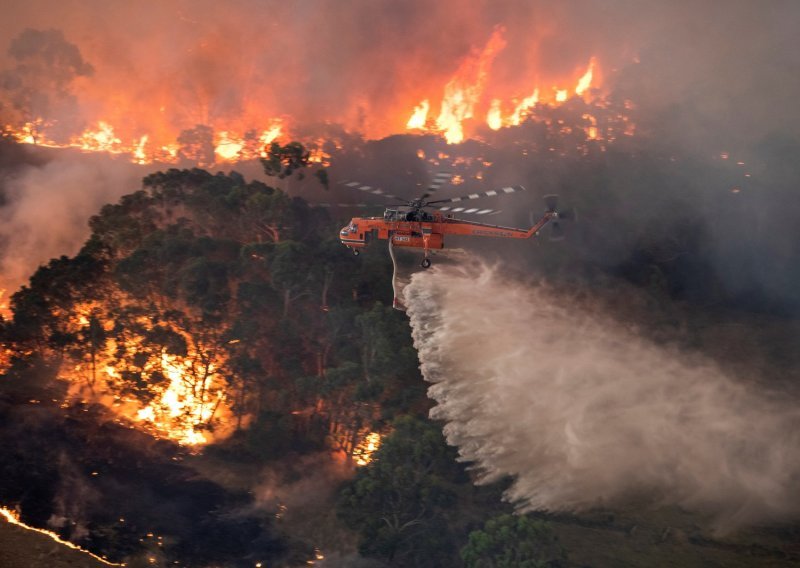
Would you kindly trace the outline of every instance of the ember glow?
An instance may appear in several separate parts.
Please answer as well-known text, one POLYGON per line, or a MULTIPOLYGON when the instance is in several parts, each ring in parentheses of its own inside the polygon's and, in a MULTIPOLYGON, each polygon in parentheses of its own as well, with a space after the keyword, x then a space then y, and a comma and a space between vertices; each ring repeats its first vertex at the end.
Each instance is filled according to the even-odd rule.
POLYGON ((18 513, 11 509, 4 507, 0 507, 0 516, 10 523, 21 527, 30 531, 45 535, 60 544, 67 547, 81 552, 87 554, 96 560, 108 566, 126 566, 122 564, 113 563, 86 550, 68 541, 62 539, 54 532, 29 526, 21 521, 18 513))

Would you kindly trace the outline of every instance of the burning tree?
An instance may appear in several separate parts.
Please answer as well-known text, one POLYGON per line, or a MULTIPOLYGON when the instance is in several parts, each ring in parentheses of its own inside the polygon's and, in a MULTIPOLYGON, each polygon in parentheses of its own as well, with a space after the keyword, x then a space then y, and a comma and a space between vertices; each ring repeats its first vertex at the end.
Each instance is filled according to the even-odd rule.
POLYGON ((405 329, 395 328, 388 337, 382 325, 397 318, 380 307, 360 317, 357 307, 327 310, 328 303, 353 302, 353 288, 361 275, 356 263, 339 247, 326 244, 332 232, 325 213, 262 183, 248 182, 238 173, 213 175, 198 169, 161 171, 145 178, 143 189, 107 206, 91 220, 92 235, 76 258, 59 258, 42 267, 12 299, 13 316, 6 331, 6 341, 17 360, 36 359, 47 361, 69 385, 69 400, 100 401, 130 422, 155 434, 192 446, 222 439, 253 424, 257 431, 289 434, 264 445, 274 451, 291 448, 293 439, 316 438, 318 448, 330 434, 333 446, 352 453, 372 430, 378 409, 374 401, 390 392, 399 375, 416 376, 413 353, 405 329), (397 341, 408 343, 402 355, 410 364, 399 361, 393 346, 397 341), (358 372, 337 371, 353 363, 358 372), (364 347, 352 352, 351 341, 364 347))

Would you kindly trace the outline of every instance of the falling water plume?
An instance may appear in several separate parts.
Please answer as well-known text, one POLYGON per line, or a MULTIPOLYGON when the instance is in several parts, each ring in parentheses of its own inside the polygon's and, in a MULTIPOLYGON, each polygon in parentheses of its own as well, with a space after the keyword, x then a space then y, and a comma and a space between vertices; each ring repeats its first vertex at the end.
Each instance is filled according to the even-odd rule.
POLYGON ((443 421, 447 442, 458 447, 462 460, 473 463, 482 483, 509 476, 514 480, 505 497, 521 510, 577 511, 596 506, 612 506, 645 496, 652 505, 676 505, 714 516, 718 528, 725 529, 756 521, 786 518, 800 512, 800 503, 796 498, 800 474, 799 415, 796 409, 726 375, 714 362, 699 355, 682 353, 676 348, 656 344, 599 310, 544 285, 515 282, 497 268, 464 265, 439 267, 415 275, 404 292, 423 375, 432 384, 428 393, 437 403, 431 417, 443 421))

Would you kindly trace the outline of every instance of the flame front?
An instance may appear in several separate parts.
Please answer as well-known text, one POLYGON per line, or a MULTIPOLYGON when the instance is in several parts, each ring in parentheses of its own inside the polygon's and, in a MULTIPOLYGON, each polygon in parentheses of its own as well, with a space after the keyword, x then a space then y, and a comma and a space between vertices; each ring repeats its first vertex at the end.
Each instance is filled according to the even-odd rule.
MULTIPOLYGON (((43 133, 34 134, 34 123, 27 123, 17 130, 10 125, 6 125, 6 129, 15 140, 22 143, 52 148, 73 148, 85 152, 101 152, 125 155, 134 163, 144 164, 156 162, 175 163, 180 160, 180 145, 175 143, 157 143, 147 134, 126 141, 115 134, 115 127, 104 121, 100 121, 96 127, 90 128, 66 142, 61 143, 51 140, 43 133)), ((229 163, 238 161, 255 159, 266 155, 266 147, 273 141, 282 137, 283 132, 281 124, 276 124, 254 136, 251 132, 239 133, 223 130, 215 134, 212 147, 214 159, 205 162, 197 161, 201 165, 210 165, 214 163, 229 163)), ((183 156, 193 162, 194 156, 183 156)))
POLYGON ((51 531, 30 526, 22 522, 18 513, 11 509, 4 507, 0 507, 0 517, 2 517, 8 522, 30 531, 45 535, 58 543, 69 548, 80 551, 91 556, 96 560, 108 566, 126 566, 122 564, 113 563, 86 550, 68 541, 64 540, 58 535, 51 531))
MULTIPOLYGON (((48 147, 68 147, 87 152, 104 152, 123 156, 135 163, 192 163, 203 167, 264 157, 266 147, 275 140, 299 139, 305 143, 314 141, 297 133, 307 131, 308 125, 266 102, 270 97, 244 97, 232 106, 237 111, 211 112, 212 102, 199 94, 181 99, 171 91, 161 90, 143 95, 143 100, 135 100, 124 90, 96 92, 89 77, 75 82, 76 98, 86 97, 83 114, 95 114, 81 133, 65 137, 69 120, 31 110, 5 117, 4 132, 20 142, 48 147)), ((595 56, 583 68, 565 69, 563 75, 526 77, 521 74, 509 80, 508 60, 520 55, 507 49, 506 28, 497 25, 482 47, 474 46, 470 52, 454 62, 455 72, 416 78, 414 91, 392 93, 391 108, 381 109, 381 123, 391 127, 376 128, 376 117, 368 115, 370 108, 386 104, 382 101, 361 102, 357 110, 341 108, 339 115, 325 118, 325 123, 338 123, 366 134, 373 138, 394 134, 403 129, 440 134, 450 144, 460 143, 467 137, 479 135, 482 123, 494 130, 519 125, 528 117, 536 114, 536 105, 561 105, 575 96, 589 102, 599 96, 599 63, 595 56), (505 63, 502 72, 493 72, 502 56, 505 63)), ((321 144, 309 148, 315 161, 326 163, 321 144)), ((215 62, 219 54, 206 53, 215 62)))
MULTIPOLYGON (((215 381, 210 384, 211 391, 216 391, 216 396, 208 397, 199 395, 190 378, 193 364, 191 360, 165 354, 161 358, 160 370, 169 380, 169 384, 152 403, 137 411, 136 415, 139 420, 149 423, 155 430, 168 436, 185 445, 195 445, 208 443, 208 439, 198 428, 203 425, 209 424, 224 397, 215 381)), ((117 376, 112 367, 105 370, 111 378, 117 376)), ((213 376, 215 371, 211 364, 207 372, 213 376)))
POLYGON ((449 144, 459 143, 464 140, 463 121, 473 117, 475 107, 483 93, 492 63, 497 55, 507 46, 503 36, 504 28, 497 27, 484 48, 479 54, 474 54, 463 61, 456 74, 445 87, 439 115, 436 121, 437 128, 443 135, 449 144))
MULTIPOLYGON (((465 123, 474 116, 475 110, 482 102, 482 97, 489 79, 492 62, 495 58, 506 46, 503 36, 503 27, 497 27, 482 52, 464 60, 456 73, 444 88, 444 93, 435 127, 428 125, 426 119, 430 106, 428 99, 417 105, 407 123, 407 128, 435 131, 441 133, 449 144, 461 143, 465 137, 465 123)), ((592 57, 586 69, 577 79, 574 89, 554 87, 549 101, 541 101, 540 96, 540 87, 535 87, 529 95, 514 103, 504 105, 502 98, 492 98, 486 112, 486 125, 493 130, 498 130, 505 126, 517 126, 528 116, 532 114, 539 103, 555 105, 567 102, 572 91, 577 97, 588 97, 594 85, 595 76, 596 58, 592 57), (513 107, 514 111, 504 116, 502 110, 504 106, 513 107)), ((597 138, 597 128, 594 136, 589 138, 597 138)))

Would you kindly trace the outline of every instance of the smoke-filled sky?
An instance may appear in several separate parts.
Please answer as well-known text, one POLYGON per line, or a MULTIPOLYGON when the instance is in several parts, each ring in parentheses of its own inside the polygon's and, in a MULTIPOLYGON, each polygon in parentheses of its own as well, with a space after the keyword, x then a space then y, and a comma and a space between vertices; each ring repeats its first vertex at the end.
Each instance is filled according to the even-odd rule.
MULTIPOLYGON (((121 131, 159 135, 161 130, 181 130, 201 123, 232 128, 256 127, 281 115, 298 122, 337 121, 375 136, 401 131, 415 104, 429 97, 434 107, 463 59, 483 48, 496 28, 502 29, 505 46, 492 63, 483 98, 485 107, 491 98, 528 97, 533 86, 581 74, 592 56, 597 57, 600 79, 605 87, 621 77, 634 84, 643 104, 689 104, 699 120, 726 121, 751 131, 775 120, 776 107, 785 109, 799 89, 796 30, 800 19, 800 6, 790 0, 760 4, 749 1, 670 2, 629 0, 551 2, 526 0, 482 1, 363 0, 345 3, 321 0, 273 1, 240 0, 228 2, 176 0, 146 4, 121 2, 32 0, 7 7, 0 34, 6 45, 28 28, 61 30, 66 41, 74 44, 95 72, 76 76, 73 88, 86 120, 108 119, 121 131), (637 61, 641 62, 635 77, 623 72, 637 61)), ((11 53, 3 53, 0 68, 13 69, 17 62, 11 53)))
POLYGON ((432 384, 428 394, 438 402, 431 415, 443 421, 447 440, 490 481, 509 475, 515 479, 506 496, 522 509, 579 510, 599 506, 616 506, 631 501, 653 505, 677 505, 713 516, 719 529, 795 516, 800 512, 797 496, 800 480, 800 450, 798 444, 800 413, 793 402, 772 399, 727 374, 709 359, 650 341, 630 326, 618 322, 595 302, 507 277, 502 269, 467 263, 459 267, 440 267, 414 275, 404 294, 424 375, 432 384))
POLYGON ((114 202, 122 195, 136 190, 141 170, 129 163, 99 159, 76 160, 74 154, 48 162, 44 166, 24 168, 20 176, 8 180, 4 185, 6 204, 0 210, 0 220, 2 224, 0 250, 0 286, 9 286, 12 293, 17 286, 26 282, 38 265, 46 263, 51 257, 75 255, 88 234, 88 218, 99 211, 105 203, 114 202))

